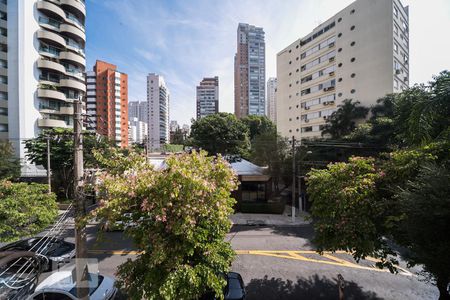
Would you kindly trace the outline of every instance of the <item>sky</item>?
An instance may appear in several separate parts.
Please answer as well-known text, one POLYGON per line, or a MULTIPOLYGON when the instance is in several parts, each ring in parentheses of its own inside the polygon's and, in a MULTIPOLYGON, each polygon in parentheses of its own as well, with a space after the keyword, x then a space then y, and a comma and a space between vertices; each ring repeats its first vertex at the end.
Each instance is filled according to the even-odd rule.
MULTIPOLYGON (((148 73, 157 73, 163 75, 170 92, 170 120, 176 120, 180 124, 190 124, 190 120, 195 117, 196 99, 196 87, 203 77, 219 76, 219 111, 234 112, 234 55, 236 51, 236 30, 239 22, 252 24, 263 28, 265 32, 266 48, 266 78, 276 77, 276 54, 294 41, 306 35, 318 25, 354 1, 352 0, 174 0, 87 0, 87 43, 86 47, 87 59, 87 67, 91 70, 97 59, 118 65, 118 71, 128 73, 129 89, 129 101, 146 101, 146 77, 148 73)), ((445 69, 450 69, 450 0, 401 0, 404 5, 409 5, 410 17, 410 84, 427 82, 436 74, 445 69)))

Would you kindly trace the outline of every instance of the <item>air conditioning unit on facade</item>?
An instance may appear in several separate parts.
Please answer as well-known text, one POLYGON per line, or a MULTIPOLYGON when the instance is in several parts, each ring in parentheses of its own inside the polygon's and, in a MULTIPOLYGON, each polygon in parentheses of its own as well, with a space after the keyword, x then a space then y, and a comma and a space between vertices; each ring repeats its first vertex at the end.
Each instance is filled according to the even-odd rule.
POLYGON ((311 108, 307 106, 306 105, 304 109, 307 110, 309 110, 311 108))
POLYGON ((324 101, 323 104, 324 105, 326 105, 324 106, 328 105, 329 102, 328 101, 324 101))
POLYGON ((329 57, 329 62, 333 62, 335 59, 335 57, 331 57, 330 59, 329 57))
POLYGON ((334 42, 329 44, 329 48, 331 48, 336 44, 334 42))
POLYGON ((310 121, 307 119, 305 119, 304 122, 307 123, 310 121))
POLYGON ((335 72, 333 71, 329 73, 329 76, 334 76, 335 74, 335 72))

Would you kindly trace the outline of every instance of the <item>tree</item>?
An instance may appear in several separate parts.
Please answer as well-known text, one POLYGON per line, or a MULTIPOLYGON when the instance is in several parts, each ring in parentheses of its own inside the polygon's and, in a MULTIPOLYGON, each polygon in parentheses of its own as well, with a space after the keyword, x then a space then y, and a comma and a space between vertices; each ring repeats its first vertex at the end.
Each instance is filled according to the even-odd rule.
POLYGON ((118 268, 118 283, 127 293, 130 299, 196 299, 209 289, 220 295, 225 284, 222 274, 228 271, 234 255, 231 245, 223 239, 231 227, 229 216, 233 211, 234 200, 229 193, 237 187, 237 179, 226 161, 221 157, 208 156, 204 151, 194 153, 168 157, 165 162, 165 168, 156 170, 144 157, 132 152, 128 157, 118 156, 107 160, 108 168, 102 175, 99 190, 103 198, 96 213, 98 217, 102 217, 110 221, 115 221, 126 212, 131 213, 130 220, 136 223, 135 227, 126 229, 126 233, 132 237, 138 250, 143 252, 134 260, 129 260, 118 268))
POLYGON ((421 167, 418 174, 415 179, 407 183, 406 188, 399 193, 399 198, 405 217, 401 224, 401 236, 396 240, 409 250, 407 259, 410 265, 423 265, 426 272, 432 275, 440 292, 440 299, 450 299, 450 295, 448 294, 447 287, 450 282, 450 244, 448 237, 450 230, 450 169, 439 166, 435 163, 431 163, 421 167))
MULTIPOLYGON (((73 179, 73 129, 54 128, 50 130, 46 130, 41 133, 35 138, 25 141, 25 147, 27 150, 27 156, 30 161, 38 165, 41 165, 47 168, 47 137, 50 138, 50 162, 52 170, 52 178, 53 186, 59 197, 63 197, 67 199, 71 198, 73 179)), ((114 144, 105 138, 91 133, 87 133, 83 135, 83 147, 84 163, 86 167, 97 167, 98 163, 93 156, 93 149, 108 149, 114 144)))
POLYGON ((249 131, 249 138, 251 142, 256 136, 266 134, 276 134, 276 125, 266 116, 249 115, 241 119, 242 122, 248 127, 249 131))
POLYGON ((282 177, 284 177, 285 173, 292 173, 291 169, 285 167, 291 165, 286 163, 288 160, 290 154, 288 149, 289 145, 287 140, 279 135, 275 132, 264 132, 264 133, 256 135, 252 141, 250 156, 252 162, 259 165, 268 166, 268 171, 273 180, 275 192, 279 192, 279 182, 282 177))
POLYGON ((248 129, 245 124, 238 120, 234 114, 226 113, 219 113, 204 117, 198 120, 194 121, 191 127, 191 133, 190 137, 192 145, 205 150, 212 155, 219 154, 228 155, 226 154, 237 155, 247 155, 249 148, 249 134, 248 129))
POLYGON ((44 229, 51 224, 57 215, 56 195, 52 193, 49 195, 47 185, 31 183, 32 184, 22 183, 13 183, 9 181, 2 180, 0 183, 0 242, 9 242, 27 236, 32 235, 44 229))
POLYGON ((359 106, 360 102, 358 101, 354 102, 350 99, 345 99, 342 104, 338 106, 338 110, 333 113, 329 118, 324 126, 324 128, 322 131, 322 135, 330 134, 333 139, 344 137, 353 131, 356 127, 356 120, 365 118, 370 110, 365 107, 359 106))
POLYGON ((339 163, 329 164, 326 169, 312 169, 308 175, 308 184, 307 191, 313 204, 311 211, 312 216, 315 221, 314 226, 316 233, 315 241, 319 251, 329 250, 334 251, 343 250, 351 252, 355 259, 359 260, 368 256, 372 256, 382 259, 382 265, 388 266, 392 265, 386 259, 393 253, 388 247, 383 237, 387 231, 383 225, 382 218, 385 213, 385 207, 383 203, 378 197, 376 186, 377 182, 384 174, 374 166, 374 158, 351 157, 348 163, 339 163))
POLYGON ((14 157, 13 149, 10 143, 6 141, 0 141, 0 179, 17 179, 20 175, 20 164, 18 159, 14 157))

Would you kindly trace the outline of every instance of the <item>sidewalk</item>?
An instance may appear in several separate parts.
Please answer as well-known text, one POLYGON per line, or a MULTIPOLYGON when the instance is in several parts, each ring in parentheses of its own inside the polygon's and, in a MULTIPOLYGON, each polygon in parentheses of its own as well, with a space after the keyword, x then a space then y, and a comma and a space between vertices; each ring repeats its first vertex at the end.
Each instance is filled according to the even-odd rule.
POLYGON ((291 213, 291 207, 287 205, 285 211, 282 215, 276 214, 262 214, 240 213, 236 213, 230 216, 233 225, 249 225, 272 226, 297 226, 306 225, 310 224, 310 221, 304 219, 310 214, 301 211, 299 216, 297 209, 296 211, 296 217, 294 222, 292 222, 291 213))

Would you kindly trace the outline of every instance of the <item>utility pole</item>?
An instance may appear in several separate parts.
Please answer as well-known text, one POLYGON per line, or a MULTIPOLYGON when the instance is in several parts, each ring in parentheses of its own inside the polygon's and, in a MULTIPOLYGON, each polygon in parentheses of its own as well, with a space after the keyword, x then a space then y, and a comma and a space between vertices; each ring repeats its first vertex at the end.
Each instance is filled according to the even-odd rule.
POLYGON ((85 300, 89 300, 89 296, 88 275, 86 274, 88 271, 87 260, 86 235, 85 226, 83 220, 86 214, 86 210, 83 191, 83 179, 84 175, 83 164, 83 154, 82 121, 82 99, 81 97, 76 101, 74 103, 74 189, 75 211, 75 233, 76 255, 75 271, 77 294, 78 298, 85 300))
POLYGON ((292 221, 294 224, 295 220, 295 182, 296 182, 295 178, 296 174, 295 169, 295 136, 292 136, 292 178, 292 207, 291 205, 292 211, 291 210, 292 217, 292 221))
POLYGON ((51 191, 51 173, 50 152, 50 137, 51 136, 47 135, 47 172, 48 188, 48 192, 50 195, 51 191))

